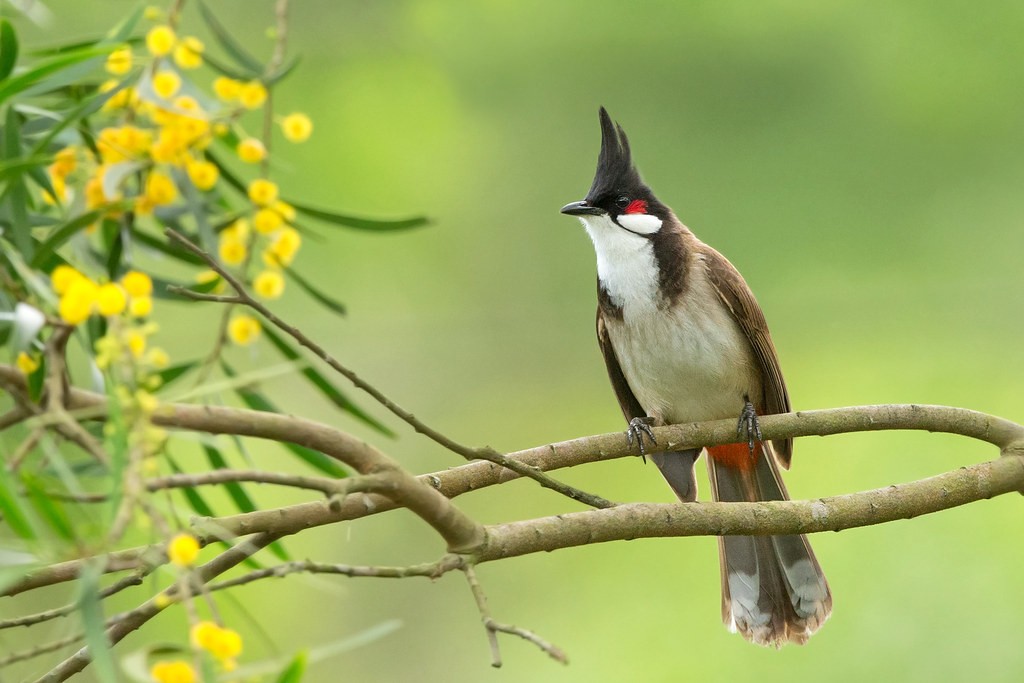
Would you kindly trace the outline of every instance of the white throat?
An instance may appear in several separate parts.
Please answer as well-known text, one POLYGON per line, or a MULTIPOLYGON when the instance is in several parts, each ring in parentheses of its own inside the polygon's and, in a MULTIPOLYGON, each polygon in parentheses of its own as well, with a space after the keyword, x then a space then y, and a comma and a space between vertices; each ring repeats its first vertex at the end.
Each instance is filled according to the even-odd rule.
POLYGON ((622 307, 625 318, 656 311, 659 299, 659 271, 651 240, 643 235, 656 233, 661 226, 661 220, 654 216, 643 214, 620 216, 619 221, 628 229, 623 229, 608 216, 585 215, 580 218, 593 242, 596 254, 598 277, 615 305, 622 307))

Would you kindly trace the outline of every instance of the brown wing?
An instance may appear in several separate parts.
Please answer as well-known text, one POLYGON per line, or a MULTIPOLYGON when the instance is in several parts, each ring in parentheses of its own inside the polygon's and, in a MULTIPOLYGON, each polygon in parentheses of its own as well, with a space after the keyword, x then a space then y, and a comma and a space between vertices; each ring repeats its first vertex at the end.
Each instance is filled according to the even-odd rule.
POLYGON ((630 388, 617 359, 603 317, 600 306, 597 312, 597 319, 596 323, 598 340, 603 355, 610 380, 623 413, 627 421, 635 417, 645 417, 646 413, 638 401, 630 388))
MULTIPOLYGON (((701 249, 708 278, 722 301, 730 311, 750 343, 762 373, 763 394, 759 408, 764 414, 785 413, 791 411, 788 394, 765 318, 750 289, 734 266, 722 255, 706 244, 701 249)), ((775 451, 782 465, 788 469, 790 465, 792 452, 792 439, 772 441, 775 451)))

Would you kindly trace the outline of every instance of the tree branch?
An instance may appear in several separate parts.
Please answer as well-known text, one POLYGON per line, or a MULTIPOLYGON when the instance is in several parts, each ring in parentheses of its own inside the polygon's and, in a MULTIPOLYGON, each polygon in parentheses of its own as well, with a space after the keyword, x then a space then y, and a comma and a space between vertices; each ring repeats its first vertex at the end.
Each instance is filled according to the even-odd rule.
POLYGON ((167 290, 191 299, 244 305, 261 314, 265 319, 299 343, 356 386, 369 394, 382 405, 417 431, 446 448, 470 460, 477 459, 487 460, 534 480, 543 486, 592 507, 603 508, 612 506, 612 502, 558 481, 538 470, 506 456, 489 447, 473 448, 457 442, 425 424, 347 367, 343 365, 321 346, 295 327, 285 322, 260 302, 249 294, 244 285, 215 259, 180 233, 170 228, 165 228, 166 235, 203 260, 229 284, 237 296, 214 296, 196 293, 184 288, 172 286, 167 290))

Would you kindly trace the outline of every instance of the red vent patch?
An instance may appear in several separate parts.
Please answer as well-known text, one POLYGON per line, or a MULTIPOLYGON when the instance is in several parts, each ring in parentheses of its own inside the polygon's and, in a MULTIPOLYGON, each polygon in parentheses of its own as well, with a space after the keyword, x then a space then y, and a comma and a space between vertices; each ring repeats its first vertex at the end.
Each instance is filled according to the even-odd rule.
POLYGON ((626 214, 645 214, 647 210, 647 204, 645 200, 635 199, 626 208, 624 212, 626 214))

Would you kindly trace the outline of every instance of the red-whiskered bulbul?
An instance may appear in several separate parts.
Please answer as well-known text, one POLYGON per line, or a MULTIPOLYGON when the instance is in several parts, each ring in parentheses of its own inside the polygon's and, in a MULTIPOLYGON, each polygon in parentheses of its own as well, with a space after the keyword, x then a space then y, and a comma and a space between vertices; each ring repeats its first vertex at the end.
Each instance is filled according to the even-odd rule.
MULTIPOLYGON (((763 313, 742 276, 724 256, 698 239, 649 189, 634 166, 626 133, 600 108, 602 138, 596 175, 586 199, 566 205, 560 212, 581 218, 597 254, 597 335, 610 379, 629 427, 627 437, 638 440, 641 454, 645 435, 653 442, 650 426, 739 417, 738 433, 744 442, 678 452, 655 452, 649 454, 681 502, 696 500, 695 459, 706 449, 713 499, 720 501, 788 500, 777 466, 790 467, 792 439, 761 440, 756 415, 790 412, 788 393, 763 313)), ((829 618, 832 601, 829 586, 805 536, 720 536, 723 621, 753 643, 778 647, 788 642, 803 643, 829 618)))

